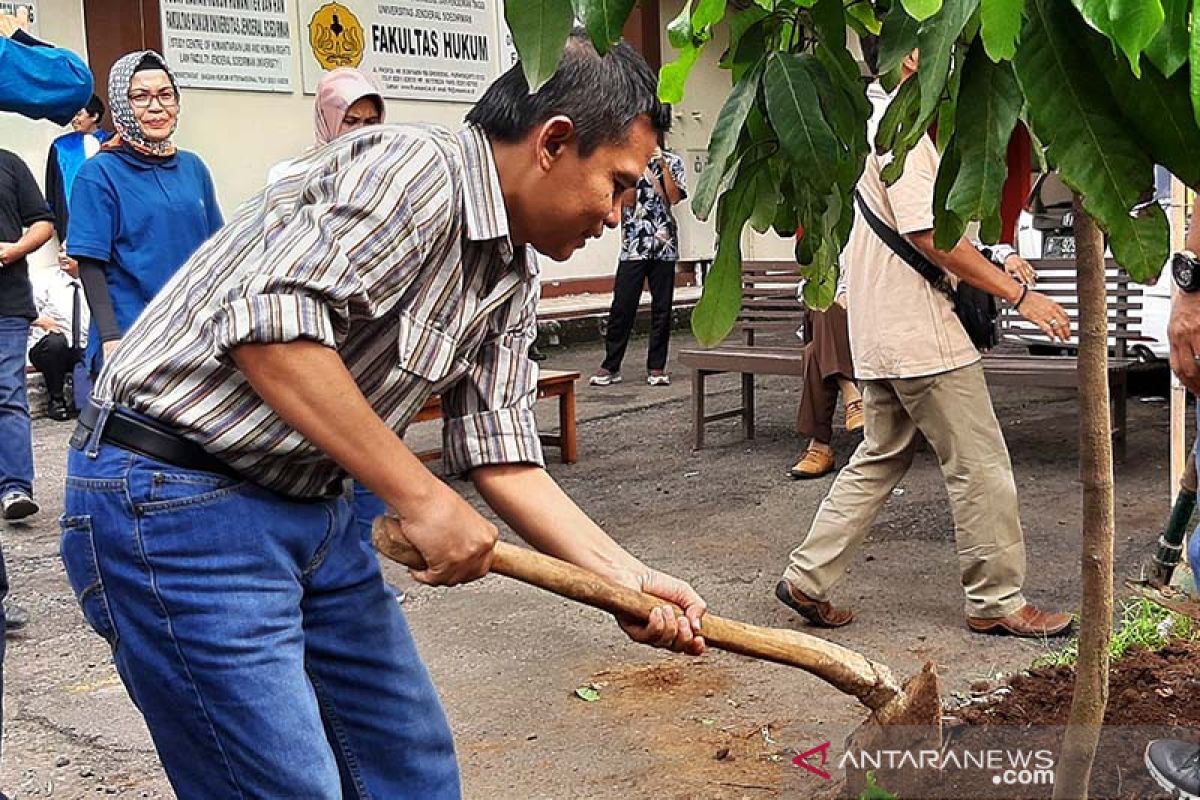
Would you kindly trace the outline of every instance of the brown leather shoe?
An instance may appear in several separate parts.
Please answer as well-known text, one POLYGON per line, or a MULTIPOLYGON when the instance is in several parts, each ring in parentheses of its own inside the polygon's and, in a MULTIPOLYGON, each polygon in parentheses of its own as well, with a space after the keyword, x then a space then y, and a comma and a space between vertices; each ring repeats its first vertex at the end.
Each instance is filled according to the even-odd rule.
POLYGON ((847 432, 856 432, 862 429, 865 423, 865 419, 863 401, 859 399, 846 404, 845 411, 845 424, 847 432))
POLYGON ((789 470, 788 475, 795 480, 802 480, 820 478, 835 470, 835 461, 832 451, 823 451, 810 446, 799 461, 789 470))
POLYGON ((774 591, 778 600, 802 616, 812 625, 825 628, 837 628, 847 625, 854 620, 854 613, 847 609, 838 608, 826 601, 818 601, 808 597, 785 580, 779 580, 774 591))
POLYGON ((1035 638, 1059 636, 1068 633, 1073 621, 1071 614, 1043 611, 1028 602, 1023 607, 1005 617, 993 618, 966 617, 968 626, 973 632, 980 633, 1035 638))

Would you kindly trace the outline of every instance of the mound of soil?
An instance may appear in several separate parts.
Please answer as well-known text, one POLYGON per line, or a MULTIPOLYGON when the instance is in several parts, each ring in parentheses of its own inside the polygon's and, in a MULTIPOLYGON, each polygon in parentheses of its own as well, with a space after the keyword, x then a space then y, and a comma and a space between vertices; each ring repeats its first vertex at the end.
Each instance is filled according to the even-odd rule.
MULTIPOLYGON (((1072 667, 1034 668, 999 687, 976 687, 979 697, 947 713, 943 752, 975 755, 998 752, 995 769, 875 770, 880 785, 906 800, 917 798, 1003 798, 1015 800, 1051 797, 1053 788, 1048 769, 1039 771, 1050 759, 1057 763, 1064 731, 1069 716, 1074 677, 1072 667), (1013 752, 1025 753, 1010 761, 1013 752)), ((1150 739, 1166 737, 1200 741, 1200 642, 1174 641, 1157 651, 1132 650, 1111 669, 1109 702, 1089 788, 1089 797, 1117 800, 1146 800, 1171 797, 1148 776, 1144 764, 1144 750, 1150 739)))

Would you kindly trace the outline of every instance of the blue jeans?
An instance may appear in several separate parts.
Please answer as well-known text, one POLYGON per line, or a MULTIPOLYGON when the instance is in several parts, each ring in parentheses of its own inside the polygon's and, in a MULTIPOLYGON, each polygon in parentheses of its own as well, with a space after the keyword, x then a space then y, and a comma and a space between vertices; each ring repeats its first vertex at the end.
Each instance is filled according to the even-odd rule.
POLYGON ((22 317, 0 316, 0 496, 17 489, 31 495, 34 472, 30 419, 26 392, 25 361, 30 325, 30 321, 22 317))
POLYGON ((385 503, 356 481, 352 483, 354 523, 368 549, 373 553, 374 549, 371 542, 373 521, 377 517, 386 513, 385 503))
POLYGON ((69 453, 61 553, 68 577, 88 623, 109 642, 122 680, 147 723, 172 786, 180 798, 370 798, 436 800, 461 796, 452 737, 445 716, 398 605, 384 587, 377 559, 362 543, 348 497, 298 503, 250 483, 211 473, 186 470, 93 441, 69 453))

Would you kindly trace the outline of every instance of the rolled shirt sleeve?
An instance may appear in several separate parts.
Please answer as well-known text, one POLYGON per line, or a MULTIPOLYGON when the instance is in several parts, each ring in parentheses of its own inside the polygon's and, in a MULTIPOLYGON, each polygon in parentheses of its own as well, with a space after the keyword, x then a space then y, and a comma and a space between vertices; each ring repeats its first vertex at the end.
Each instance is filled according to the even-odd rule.
POLYGON ((447 474, 461 475, 479 466, 522 463, 545 466, 534 413, 539 369, 528 353, 537 336, 536 315, 539 288, 536 279, 522 289, 527 292, 523 303, 515 303, 499 312, 491 324, 493 332, 480 348, 474 364, 464 377, 443 394, 443 464, 447 474))
MULTIPOLYGON (((454 193, 445 178, 446 165, 434 163, 445 156, 434 147, 416 140, 396 139, 388 146, 397 152, 368 159, 339 159, 324 173, 308 174, 280 192, 279 203, 298 192, 313 194, 315 200, 305 205, 260 243, 259 267, 245 271, 248 277, 227 293, 207 323, 216 357, 223 360, 239 345, 311 340, 335 349, 347 336, 352 318, 379 319, 395 307, 418 274, 436 240, 449 230, 454 193)), ((237 248, 237 242, 223 242, 223 246, 237 248)))

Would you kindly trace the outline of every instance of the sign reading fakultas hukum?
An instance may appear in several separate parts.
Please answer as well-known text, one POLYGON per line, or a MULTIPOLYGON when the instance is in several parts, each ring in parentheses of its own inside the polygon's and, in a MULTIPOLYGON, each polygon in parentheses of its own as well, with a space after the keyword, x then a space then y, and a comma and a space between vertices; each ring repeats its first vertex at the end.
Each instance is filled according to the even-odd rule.
POLYGON ((324 72, 340 66, 355 67, 372 77, 388 98, 466 102, 475 101, 498 72, 496 5, 501 0, 397 0, 390 2, 299 0, 301 22, 307 29, 301 37, 305 51, 302 60, 305 91, 312 93, 324 72))

